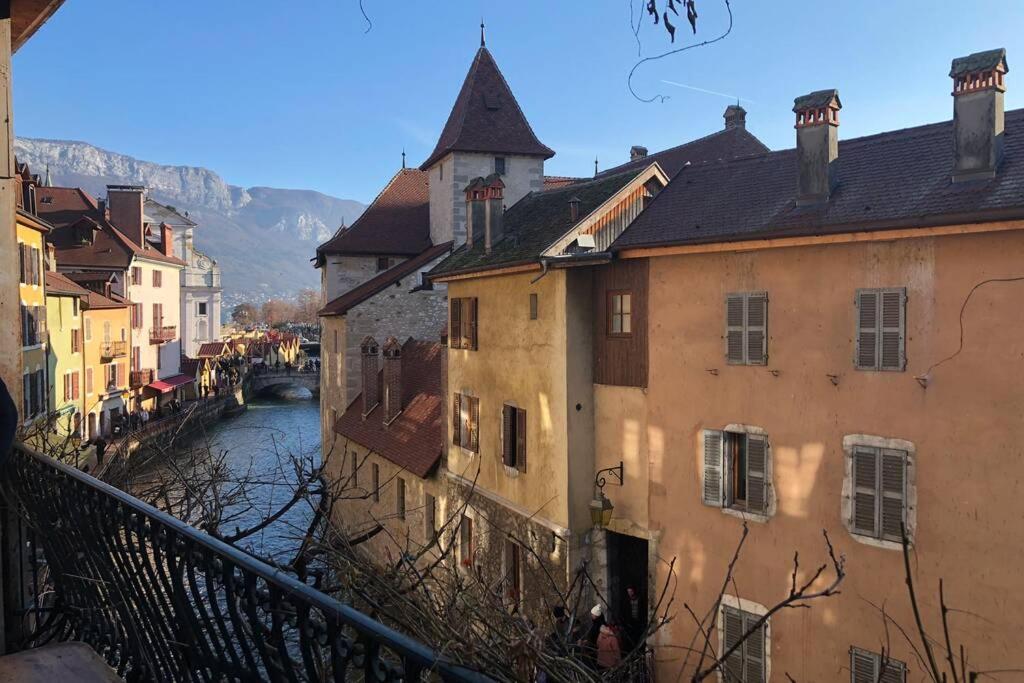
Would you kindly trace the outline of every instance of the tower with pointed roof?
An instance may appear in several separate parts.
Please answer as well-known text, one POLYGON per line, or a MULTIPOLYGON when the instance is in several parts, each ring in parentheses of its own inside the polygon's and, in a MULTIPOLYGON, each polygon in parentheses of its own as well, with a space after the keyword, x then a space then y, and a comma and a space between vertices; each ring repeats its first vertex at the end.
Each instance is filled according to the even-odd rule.
POLYGON ((419 168, 429 176, 431 242, 436 245, 451 241, 458 245, 466 242, 466 213, 465 188, 474 178, 499 173, 505 186, 504 195, 505 206, 510 206, 531 191, 543 189, 544 160, 555 153, 538 139, 486 45, 481 31, 481 43, 433 152, 419 168))

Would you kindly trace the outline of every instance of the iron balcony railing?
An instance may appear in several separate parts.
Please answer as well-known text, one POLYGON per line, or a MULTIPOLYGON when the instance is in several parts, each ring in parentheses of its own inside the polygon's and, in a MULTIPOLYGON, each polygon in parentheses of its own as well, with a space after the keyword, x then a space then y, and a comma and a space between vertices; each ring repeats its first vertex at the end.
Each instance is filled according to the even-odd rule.
POLYGON ((142 369, 138 370, 132 370, 130 373, 130 388, 136 388, 147 385, 153 381, 155 377, 153 369, 142 369))
POLYGON ((31 641, 37 643, 55 639, 84 641, 93 647, 121 676, 131 680, 180 681, 345 681, 347 676, 376 681, 417 681, 436 676, 445 681, 490 681, 486 676, 455 665, 436 652, 241 551, 215 539, 113 487, 24 446, 17 444, 1 477, 5 495, 40 546, 46 564, 34 573, 50 578, 35 594, 52 596, 45 605, 36 605, 36 612, 48 615, 31 641))
POLYGON ((150 328, 150 339, 151 343, 161 343, 170 341, 176 338, 177 334, 176 326, 158 326, 150 328))
POLYGON ((112 341, 110 342, 102 342, 100 348, 100 353, 103 359, 121 358, 127 355, 127 341, 112 341))

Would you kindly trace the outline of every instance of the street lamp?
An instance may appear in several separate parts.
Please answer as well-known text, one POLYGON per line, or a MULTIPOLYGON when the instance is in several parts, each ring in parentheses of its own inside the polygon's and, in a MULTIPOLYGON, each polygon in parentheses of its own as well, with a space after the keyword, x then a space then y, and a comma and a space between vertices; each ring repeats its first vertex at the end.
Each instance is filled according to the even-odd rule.
POLYGON ((623 484, 624 467, 622 460, 618 466, 601 469, 595 474, 595 496, 589 506, 593 526, 600 529, 607 527, 611 520, 614 507, 612 503, 603 493, 603 489, 607 482, 605 474, 618 480, 619 486, 623 484))

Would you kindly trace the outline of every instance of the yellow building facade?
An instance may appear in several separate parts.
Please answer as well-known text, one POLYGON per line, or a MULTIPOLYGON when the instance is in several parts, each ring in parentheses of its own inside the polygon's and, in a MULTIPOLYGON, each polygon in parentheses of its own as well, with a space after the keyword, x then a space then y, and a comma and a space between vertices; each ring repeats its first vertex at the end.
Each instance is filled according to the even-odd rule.
POLYGON ((130 304, 116 295, 109 298, 89 291, 87 307, 83 314, 84 386, 86 437, 93 441, 97 436, 109 437, 115 420, 124 415, 128 407, 129 389, 129 352, 130 304))
POLYGON ((49 229, 46 223, 20 208, 17 212, 16 232, 19 263, 19 291, 22 362, 22 390, 21 425, 27 428, 35 421, 45 416, 48 408, 47 387, 47 324, 45 282, 45 236, 49 229))
POLYGON ((49 410, 52 432, 61 440, 71 436, 82 436, 85 412, 84 372, 85 368, 85 356, 83 346, 83 302, 89 292, 55 271, 47 271, 45 276, 48 341, 49 410))

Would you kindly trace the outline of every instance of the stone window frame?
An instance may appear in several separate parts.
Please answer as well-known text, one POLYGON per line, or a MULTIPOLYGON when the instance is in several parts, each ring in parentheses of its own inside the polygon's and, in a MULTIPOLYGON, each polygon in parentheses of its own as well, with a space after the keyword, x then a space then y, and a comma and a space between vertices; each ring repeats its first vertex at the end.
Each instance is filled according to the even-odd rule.
MULTIPOLYGON (((716 431, 757 435, 765 437, 766 443, 766 463, 765 468, 766 500, 765 513, 759 513, 728 507, 723 504, 719 509, 723 514, 759 523, 766 523, 776 514, 778 506, 776 491, 774 484, 774 461, 772 440, 765 429, 758 426, 736 423, 730 423, 716 431)), ((701 478, 703 478, 704 446, 703 432, 706 428, 701 428, 700 446, 701 478)))
MULTIPOLYGON (((758 616, 762 616, 768 613, 767 607, 761 604, 729 594, 723 593, 717 608, 716 629, 718 637, 719 653, 724 652, 725 634, 725 621, 723 617, 724 612, 723 607, 727 607, 758 616)), ((764 681, 771 681, 771 661, 772 621, 770 617, 764 624, 764 681)), ((723 670, 721 667, 717 673, 719 683, 725 683, 723 670)))
POLYGON ((902 543, 894 541, 866 536, 854 531, 852 526, 853 504, 853 453, 855 447, 862 446, 902 451, 906 453, 906 465, 905 480, 906 494, 905 502, 906 529, 909 543, 912 547, 915 542, 917 521, 917 505, 916 472, 917 466, 916 445, 908 440, 864 434, 849 434, 843 436, 844 470, 840 511, 842 524, 852 538, 859 543, 882 549, 902 551, 902 543))

